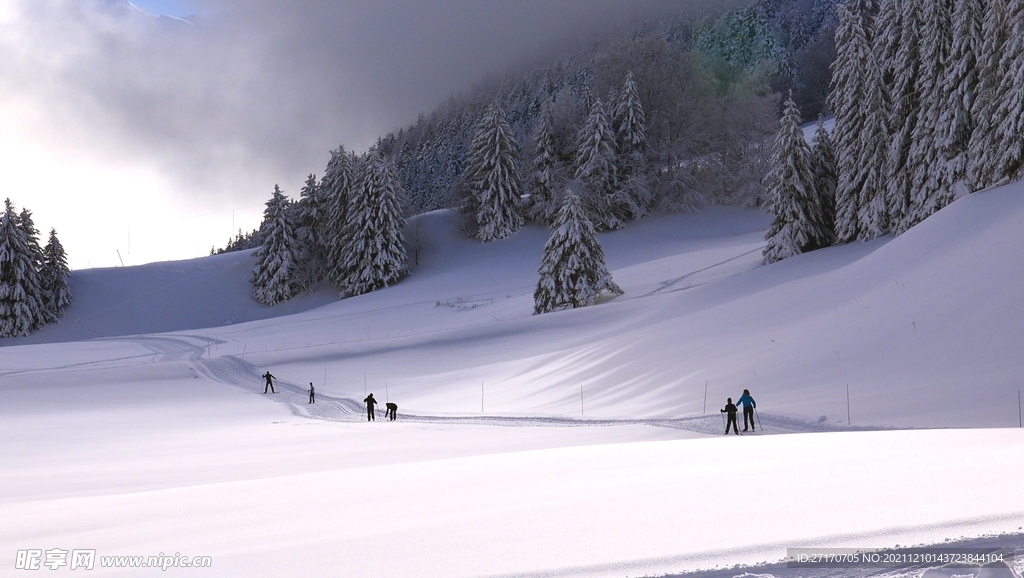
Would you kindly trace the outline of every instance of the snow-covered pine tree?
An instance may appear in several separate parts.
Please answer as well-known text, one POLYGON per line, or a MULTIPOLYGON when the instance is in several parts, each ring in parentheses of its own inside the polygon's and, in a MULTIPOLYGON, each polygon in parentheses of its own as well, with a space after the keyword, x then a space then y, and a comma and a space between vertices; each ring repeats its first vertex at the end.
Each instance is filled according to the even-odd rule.
POLYGON ((6 199, 4 212, 0 220, 0 337, 21 336, 28 335, 37 325, 35 306, 26 290, 26 286, 31 283, 36 274, 33 254, 10 199, 6 199))
POLYGON ((642 217, 651 201, 651 186, 645 173, 647 169, 645 155, 647 137, 646 116, 639 95, 639 90, 633 76, 632 72, 628 72, 622 88, 613 102, 613 111, 612 128, 617 138, 619 187, 622 193, 630 202, 626 206, 635 211, 626 218, 635 219, 642 217))
POLYGON ((945 167, 944 149, 946 128, 941 124, 943 113, 948 106, 951 88, 946 82, 952 39, 952 26, 949 0, 928 0, 923 3, 918 72, 915 91, 920 99, 918 118, 911 137, 912 142, 908 156, 906 169, 912 173, 911 195, 909 209, 903 221, 893 224, 897 233, 905 231, 948 204, 952 198, 952 192, 941 188, 941 180, 945 167))
POLYGON ((1018 180, 1024 177, 1024 0, 1008 0, 1006 7, 1007 37, 1000 66, 1007 73, 1001 78, 997 93, 997 104, 995 120, 999 123, 996 127, 996 137, 1000 145, 1000 153, 996 158, 994 182, 1001 183, 1018 180))
POLYGON ((824 126, 823 119, 819 116, 811 147, 811 160, 815 186, 814 187, 819 204, 821 221, 817 229, 821 236, 815 240, 818 247, 824 247, 832 245, 835 241, 835 192, 837 180, 835 155, 830 135, 824 126))
POLYGON ((299 257, 294 225, 288 199, 276 184, 272 197, 267 201, 261 230, 264 234, 263 243, 255 252, 256 264, 252 278, 254 287, 253 298, 259 302, 271 306, 291 298, 299 289, 295 276, 295 271, 299 257))
POLYGON ((861 117, 863 122, 858 133, 859 138, 856 185, 858 189, 859 201, 857 220, 859 227, 858 239, 866 240, 881 236, 889 231, 889 211, 886 200, 885 171, 889 139, 887 129, 889 109, 881 72, 874 51, 867 50, 865 61, 861 63, 864 86, 861 117))
POLYGON ((32 265, 31 274, 27 277, 24 287, 33 316, 34 322, 33 331, 46 323, 46 317, 44 313, 44 293, 39 274, 43 261, 43 250, 39 243, 39 234, 34 224, 31 211, 24 207, 19 215, 18 221, 32 259, 32 265))
POLYGON ((967 183, 968 148, 975 125, 972 112, 979 82, 978 63, 982 39, 983 8, 979 0, 955 2, 952 17, 952 44, 948 69, 945 82, 950 88, 946 105, 939 123, 943 130, 943 171, 941 177, 941 189, 951 192, 953 198, 970 192, 967 183))
POLYGON ((320 231, 325 252, 325 275, 337 284, 341 283, 343 273, 341 269, 345 257, 344 252, 347 240, 344 235, 345 223, 354 185, 357 163, 352 154, 346 151, 342 145, 331 152, 331 157, 327 165, 319 187, 324 209, 323 220, 320 231))
POLYGON ((600 99, 593 99, 593 103, 586 121, 580 129, 575 164, 575 177, 584 183, 589 192, 589 197, 586 201, 593 225, 598 231, 620 229, 625 226, 625 220, 633 213, 639 212, 639 208, 633 206, 618 190, 617 157, 615 136, 605 113, 604 107, 600 99))
POLYGON ((911 137, 918 118, 919 100, 915 90, 919 59, 918 51, 920 28, 920 0, 885 0, 879 20, 883 26, 879 40, 880 54, 879 59, 889 96, 890 107, 886 127, 890 138, 885 167, 886 177, 886 202, 889 211, 888 220, 892 225, 903 221, 907 213, 910 201, 912 171, 907 171, 907 159, 912 141, 911 137))
POLYGON ((995 184, 998 179, 996 165, 1003 149, 998 137, 998 126, 997 111, 1002 101, 999 93, 1002 79, 1008 74, 1004 66, 1010 63, 1002 59, 1010 25, 1007 19, 1007 0, 988 0, 983 18, 982 43, 978 60, 978 70, 979 84, 972 110, 972 117, 976 124, 971 136, 968 152, 968 183, 971 191, 977 191, 995 184))
POLYGON ((767 245, 763 251, 765 263, 772 263, 817 248, 817 240, 827 236, 828 232, 821 230, 823 218, 815 189, 815 182, 811 159, 811 151, 800 128, 800 114, 791 95, 785 103, 785 110, 775 142, 768 179, 766 198, 768 211, 775 216, 766 236, 767 245))
POLYGON ((339 284, 342 297, 354 296, 395 283, 407 273, 407 257, 404 234, 404 196, 391 165, 383 159, 377 151, 371 150, 362 163, 357 184, 354 188, 344 235, 347 240, 342 267, 343 275, 339 284))
POLYGON ((861 17, 843 1, 835 5, 839 22, 835 35, 837 55, 832 65, 833 75, 829 104, 835 116, 835 126, 833 140, 837 161, 838 179, 836 193, 836 237, 838 242, 849 242, 861 236, 862 226, 859 220, 859 211, 861 204, 860 162, 864 156, 860 149, 862 142, 860 131, 866 120, 863 116, 868 109, 862 103, 867 92, 864 64, 872 59, 861 17))
POLYGON ((326 207, 315 174, 310 174, 300 192, 300 200, 292 205, 295 213, 294 220, 299 260, 296 265, 295 274, 296 284, 302 289, 312 292, 325 275, 326 259, 326 249, 323 231, 326 220, 326 207))
POLYGON ((528 213, 529 218, 534 221, 546 225, 552 224, 558 212, 558 206, 555 199, 556 176, 558 163, 554 131, 553 101, 549 99, 542 105, 542 109, 535 135, 535 154, 533 164, 534 168, 528 213))
POLYGON ((623 294, 622 290, 614 283, 605 263, 603 250, 597 238, 595 230, 582 206, 580 199, 569 186, 564 192, 562 204, 555 222, 553 231, 546 244, 539 271, 540 277, 534 294, 535 304, 535 314, 585 306, 594 304, 599 296, 606 291, 616 294, 623 294))
POLYGON ((47 243, 43 251, 43 259, 40 274, 41 285, 43 292, 43 311, 45 322, 53 322, 63 316, 72 299, 72 295, 66 279, 70 276, 70 270, 67 263, 65 251, 57 236, 56 229, 51 229, 47 243))
MULTIPOLYGON (((629 72, 614 104, 613 129, 616 133, 617 137, 618 150, 621 158, 632 160, 638 156, 642 158, 646 142, 646 116, 639 95, 639 90, 633 76, 632 72, 629 72)), ((623 164, 629 167, 629 162, 623 164)))
POLYGON ((474 205, 476 209, 476 235, 479 240, 487 242, 508 237, 515 233, 524 223, 520 208, 522 190, 519 171, 518 144, 498 102, 492 102, 481 120, 471 146, 466 170, 469 194, 474 196, 474 205))

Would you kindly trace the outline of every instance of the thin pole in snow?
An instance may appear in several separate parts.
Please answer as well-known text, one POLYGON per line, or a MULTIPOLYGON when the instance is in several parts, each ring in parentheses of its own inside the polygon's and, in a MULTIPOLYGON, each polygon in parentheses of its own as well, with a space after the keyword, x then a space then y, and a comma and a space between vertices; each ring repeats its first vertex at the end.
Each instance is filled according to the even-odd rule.
POLYGON ((848 425, 851 425, 850 410, 850 403, 849 388, 849 384, 846 384, 847 403, 848 415, 848 425))
POLYGON ((241 357, 244 362, 244 355, 245 355, 247 343, 243 343, 243 350, 241 356, 241 357))
POLYGON ((1019 423, 1019 427, 1024 427, 1024 419, 1022 419, 1021 402, 1021 390, 1018 390, 1018 409, 1019 423))
POLYGON ((702 414, 706 414, 706 407, 707 395, 708 387, 708 383, 706 380, 704 396, 704 400, 702 414))

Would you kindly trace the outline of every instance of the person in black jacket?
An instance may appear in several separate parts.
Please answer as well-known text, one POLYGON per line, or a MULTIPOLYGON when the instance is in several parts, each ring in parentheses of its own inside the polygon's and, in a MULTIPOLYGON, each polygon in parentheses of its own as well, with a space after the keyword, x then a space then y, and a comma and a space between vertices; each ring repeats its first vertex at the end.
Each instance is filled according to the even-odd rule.
POLYGON ((728 419, 725 432, 726 436, 729 432, 730 424, 737 436, 739 434, 737 422, 737 417, 738 409, 733 403, 731 397, 727 399, 727 403, 724 409, 720 410, 723 413, 728 413, 728 419))
POLYGON ((277 378, 268 371, 262 376, 266 381, 264 393, 266 394, 269 387, 270 393, 276 393, 276 391, 271 380, 277 378))
POLYGON ((390 418, 390 420, 393 421, 396 419, 396 414, 398 407, 396 403, 392 402, 388 402, 385 404, 386 408, 385 418, 390 418))
POLYGON ((372 393, 370 393, 367 398, 363 399, 367 407, 367 411, 368 421, 375 420, 375 416, 374 407, 378 402, 374 398, 372 393))
POLYGON ((315 389, 313 383, 314 382, 310 382, 309 395, 309 404, 315 404, 315 389))

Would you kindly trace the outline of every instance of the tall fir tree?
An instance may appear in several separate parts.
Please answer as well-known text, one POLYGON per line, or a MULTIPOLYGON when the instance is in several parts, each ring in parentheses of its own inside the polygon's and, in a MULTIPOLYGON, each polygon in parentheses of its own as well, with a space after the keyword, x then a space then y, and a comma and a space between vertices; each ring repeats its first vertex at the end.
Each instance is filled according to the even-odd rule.
POLYGON ((907 161, 920 106, 916 89, 919 64, 920 4, 921 0, 885 0, 880 22, 884 23, 884 36, 879 39, 882 50, 880 57, 889 97, 890 106, 887 121, 887 129, 890 139, 885 165, 886 181, 885 192, 889 223, 903 223, 909 209, 913 172, 907 169, 907 161))
POLYGON ((530 202, 528 213, 529 218, 547 226, 552 224, 558 212, 558 205, 555 198, 555 192, 557 184, 558 164, 558 156, 556 148, 553 109, 553 101, 549 99, 543 104, 535 135, 535 139, 532 186, 530 194, 530 202))
POLYGON ((949 64, 945 82, 949 87, 948 100, 939 123, 944 130, 943 139, 943 156, 941 180, 941 188, 951 192, 952 199, 969 192, 967 169, 970 139, 976 125, 972 112, 979 85, 978 69, 979 57, 982 41, 983 8, 980 0, 955 2, 952 17, 952 43, 949 64))
POLYGON ((911 193, 909 209, 901 223, 894 223, 897 233, 903 232, 926 218, 950 202, 953 193, 942 187, 942 177, 946 163, 944 152, 946 127, 942 124, 944 112, 949 104, 951 88, 947 81, 949 61, 952 45, 952 24, 949 0, 928 0, 923 3, 918 73, 915 90, 920 100, 917 121, 914 128, 906 169, 911 172, 911 193))
POLYGON ((340 146, 331 152, 331 156, 319 186, 324 212, 320 230, 325 253, 325 275, 336 284, 340 284, 343 273, 342 266, 345 258, 344 252, 347 241, 344 233, 348 209, 353 192, 357 162, 352 154, 340 146))
POLYGON ((296 270, 300 256, 289 201, 276 184, 271 199, 267 200, 262 228, 264 236, 262 245, 255 251, 256 264, 251 281, 254 286, 253 296, 256 301, 271 306, 289 299, 300 289, 295 278, 296 270))
POLYGON ((70 270, 68 266, 65 251, 57 236, 56 229, 51 229, 47 243, 43 250, 43 260, 40 272, 41 285, 43 290, 43 309, 46 322, 52 322, 62 317, 72 300, 72 295, 67 281, 70 275, 70 270))
POLYGON ((623 294, 622 290, 614 283, 605 263, 603 251, 579 197, 568 187, 563 194, 563 202, 558 214, 553 231, 546 244, 539 272, 540 277, 534 294, 535 304, 534 314, 593 305, 601 294, 606 291, 615 294, 623 294))
POLYGON ((642 217, 651 201, 651 187, 646 174, 647 162, 645 156, 647 137, 646 117, 639 94, 639 89, 634 79, 632 72, 628 72, 622 88, 617 94, 616 99, 611 101, 613 108, 612 128, 617 138, 619 190, 626 200, 627 218, 634 219, 642 217))
POLYGON ((521 208, 522 189, 519 168, 518 144, 501 108, 497 102, 492 102, 481 120, 471 146, 467 163, 469 190, 474 199, 477 239, 487 242, 512 236, 524 223, 521 208))
POLYGON ((31 273, 26 280, 25 288, 34 321, 33 330, 38 328, 47 322, 44 310, 44 293, 39 274, 43 261, 43 250, 39 243, 39 233, 35 226, 32 214, 27 208, 23 208, 18 218, 18 222, 28 247, 32 262, 31 273))
POLYGON ((978 90, 972 108, 972 117, 975 122, 968 149, 968 187, 973 191, 984 189, 996 183, 999 179, 997 166, 1002 144, 999 140, 999 130, 998 109, 1002 101, 999 93, 1003 78, 1007 76, 1009 61, 1003 59, 1008 32, 1012 25, 1007 18, 1008 0, 987 0, 983 22, 982 41, 978 63, 978 90))
POLYGON ((767 245, 763 251, 765 263, 771 263, 794 256, 817 247, 821 239, 829 237, 830 232, 821 229, 824 219, 817 195, 810 148, 807 144, 800 126, 800 113, 791 95, 785 103, 785 110, 774 145, 766 195, 768 211, 775 216, 766 236, 767 245))
POLYGON ((354 189, 344 235, 347 240, 342 267, 343 274, 339 284, 342 298, 357 295, 395 283, 407 273, 407 257, 404 234, 404 194, 390 164, 381 157, 378 151, 371 150, 362 164, 357 185, 354 189))
POLYGON ((10 199, 6 199, 4 212, 0 220, 0 337, 21 336, 28 335, 38 324, 35 307, 26 288, 35 278, 34 258, 28 241, 20 224, 20 220, 10 199))
POLYGON ((868 92, 865 64, 873 60, 861 16, 844 1, 835 5, 839 21, 835 35, 837 55, 832 65, 833 75, 829 104, 835 116, 835 132, 833 140, 837 161, 838 179, 836 193, 836 237, 839 242, 850 242, 861 236, 863 227, 860 221, 861 194, 860 163, 865 156, 860 149, 863 142, 861 132, 868 120, 863 117, 868 108, 863 104, 868 92))
POLYGON ((587 202, 591 220, 597 230, 611 230, 623 228, 630 212, 629 203, 619 195, 617 179, 618 175, 616 141, 601 101, 595 98, 586 121, 580 129, 575 162, 575 177, 587 185, 589 195, 587 202))
POLYGON ((300 192, 300 200, 292 205, 295 212, 294 220, 296 231, 297 250, 299 257, 295 273, 296 282, 304 290, 313 291, 316 285, 325 277, 326 257, 326 247, 324 231, 327 211, 321 189, 314 174, 310 174, 300 192))
POLYGON ((858 238, 864 240, 886 235, 890 227, 885 182, 885 166, 888 154, 889 137, 887 127, 889 104, 877 58, 874 52, 869 50, 865 61, 861 63, 864 86, 861 117, 864 121, 858 133, 859 143, 858 148, 857 173, 855 184, 858 201, 857 221, 859 226, 858 238))
POLYGON ((837 174, 835 154, 830 135, 824 126, 823 119, 819 117, 811 147, 811 161, 814 178, 814 188, 820 209, 821 222, 817 229, 820 236, 815 240, 818 247, 831 246, 835 241, 835 193, 837 182, 837 174))
POLYGON ((1018 180, 1024 177, 1024 0, 1008 0, 1006 6, 1007 38, 1004 48, 1000 66, 1006 73, 1000 80, 996 95, 998 104, 994 119, 997 124, 995 128, 997 142, 1000 143, 999 153, 995 160, 994 182, 1001 183, 1018 180))

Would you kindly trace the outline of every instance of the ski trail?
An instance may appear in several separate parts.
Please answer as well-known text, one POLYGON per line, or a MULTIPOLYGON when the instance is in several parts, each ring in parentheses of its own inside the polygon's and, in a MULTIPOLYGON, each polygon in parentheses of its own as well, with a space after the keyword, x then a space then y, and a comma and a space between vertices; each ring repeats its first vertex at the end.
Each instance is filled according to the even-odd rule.
MULTIPOLYGON (((293 415, 311 419, 340 422, 365 422, 365 406, 360 400, 317 392, 315 404, 308 404, 308 385, 275 378, 274 383, 277 394, 263 393, 265 385, 261 370, 236 355, 208 356, 212 345, 226 343, 207 335, 184 334, 179 336, 159 335, 138 336, 120 340, 142 345, 152 351, 152 360, 158 362, 186 361, 198 373, 216 382, 238 388, 250 393, 268 396, 269 400, 286 405, 293 415)), ((565 427, 638 425, 674 429, 707 435, 724 435, 724 418, 720 415, 711 414, 673 418, 599 418, 544 416, 470 415, 433 415, 399 411, 399 420, 406 422, 457 425, 484 425, 500 427, 565 427)), ((759 414, 759 428, 751 433, 741 431, 741 435, 774 435, 792 433, 877 430, 887 428, 850 426, 810 422, 769 414, 759 414)))
MULTIPOLYGON (((668 290, 676 284, 698 274, 729 263, 756 252, 763 251, 763 245, 753 249, 705 267, 690 272, 680 277, 660 282, 659 287, 647 293, 637 297, 649 297, 659 294, 668 290)), ((703 285, 699 284, 672 290, 675 291, 683 290, 703 285)))

